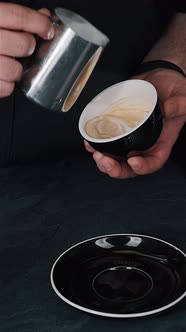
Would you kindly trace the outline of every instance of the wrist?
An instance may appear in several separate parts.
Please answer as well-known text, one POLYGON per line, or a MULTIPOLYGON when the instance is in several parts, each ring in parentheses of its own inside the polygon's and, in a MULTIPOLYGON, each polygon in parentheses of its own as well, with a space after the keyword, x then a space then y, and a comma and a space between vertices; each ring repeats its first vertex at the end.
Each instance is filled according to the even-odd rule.
POLYGON ((154 71, 162 71, 162 69, 165 70, 174 71, 178 73, 184 77, 185 78, 186 76, 184 72, 179 66, 172 62, 165 60, 158 60, 160 59, 156 60, 146 61, 142 63, 136 68, 135 75, 137 75, 154 71))
POLYGON ((173 70, 166 69, 160 68, 162 69, 158 69, 143 73, 137 76, 133 77, 133 79, 141 79, 150 82, 157 89, 158 95, 159 96, 161 100, 165 99, 165 94, 168 98, 172 93, 177 93, 177 86, 185 86, 185 78, 177 72, 173 70))
POLYGON ((140 74, 135 76, 136 80, 137 78, 141 79, 148 80, 148 78, 159 79, 163 80, 165 77, 171 79, 169 80, 181 79, 179 78, 183 79, 183 76, 179 73, 175 71, 169 69, 163 68, 158 68, 153 70, 152 70, 145 73, 140 74))
POLYGON ((167 56, 159 57, 159 59, 151 58, 147 58, 143 61, 146 62, 153 61, 157 61, 157 60, 169 62, 175 64, 177 66, 186 74, 186 68, 184 64, 185 59, 183 59, 176 54, 175 53, 175 57, 174 54, 173 54, 170 56, 171 55, 167 56))

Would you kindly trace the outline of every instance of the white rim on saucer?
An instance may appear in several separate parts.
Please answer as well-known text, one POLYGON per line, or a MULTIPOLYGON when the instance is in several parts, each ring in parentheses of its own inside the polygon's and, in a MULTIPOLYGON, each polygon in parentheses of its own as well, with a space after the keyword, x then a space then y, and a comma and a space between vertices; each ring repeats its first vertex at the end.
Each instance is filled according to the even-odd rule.
POLYGON ((138 236, 145 237, 151 239, 153 239, 166 244, 178 251, 186 258, 186 254, 178 248, 170 243, 161 239, 150 236, 140 234, 126 233, 120 233, 116 234, 110 234, 98 236, 82 241, 76 244, 69 248, 60 255, 54 263, 52 267, 50 275, 50 279, 52 287, 57 295, 65 302, 71 306, 82 311, 96 315, 105 317, 118 318, 134 318, 146 316, 154 314, 156 314, 169 308, 173 306, 182 300, 186 295, 186 291, 179 297, 177 299, 170 303, 164 306, 157 309, 144 312, 140 313, 128 314, 121 314, 109 313, 96 310, 89 309, 80 305, 77 304, 71 301, 60 293, 56 287, 53 280, 53 272, 56 265, 59 259, 75 247, 80 245, 83 243, 88 242, 92 240, 104 237, 117 236, 138 236))

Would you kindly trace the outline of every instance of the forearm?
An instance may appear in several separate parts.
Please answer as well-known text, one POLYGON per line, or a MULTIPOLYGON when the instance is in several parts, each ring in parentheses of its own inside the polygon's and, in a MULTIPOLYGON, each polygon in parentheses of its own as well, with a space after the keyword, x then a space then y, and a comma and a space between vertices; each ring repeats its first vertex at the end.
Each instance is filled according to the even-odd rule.
POLYGON ((171 22, 170 25, 165 33, 161 38, 154 46, 144 59, 144 61, 159 60, 166 60, 174 63, 180 67, 186 74, 186 14, 184 13, 179 13, 174 16, 174 17, 171 22))

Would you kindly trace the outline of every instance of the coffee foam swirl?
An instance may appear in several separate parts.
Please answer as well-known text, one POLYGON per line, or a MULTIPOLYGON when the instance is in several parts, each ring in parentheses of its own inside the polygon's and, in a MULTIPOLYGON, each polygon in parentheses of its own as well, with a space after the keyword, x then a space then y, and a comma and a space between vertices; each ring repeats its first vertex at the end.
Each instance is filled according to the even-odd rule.
POLYGON ((100 115, 93 118, 88 121, 85 125, 85 129, 88 135, 94 138, 100 138, 104 139, 119 136, 125 134, 137 126, 145 120, 150 111, 150 102, 147 98, 137 97, 129 97, 118 100, 118 102, 113 104, 100 115))

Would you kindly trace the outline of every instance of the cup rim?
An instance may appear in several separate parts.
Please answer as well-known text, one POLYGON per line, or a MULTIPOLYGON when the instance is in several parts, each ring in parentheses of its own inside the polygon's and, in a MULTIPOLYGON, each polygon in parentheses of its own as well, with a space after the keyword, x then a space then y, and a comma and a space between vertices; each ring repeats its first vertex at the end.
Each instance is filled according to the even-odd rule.
POLYGON ((158 98, 156 89, 155 89, 154 85, 149 82, 145 80, 137 79, 129 79, 131 80, 127 80, 116 83, 103 90, 90 101, 84 109, 81 114, 78 125, 80 133, 84 139, 85 139, 90 142, 95 143, 106 143, 113 142, 126 137, 130 134, 134 132, 139 128, 147 121, 154 111, 155 108, 157 103, 158 98), (131 83, 133 80, 134 83, 137 82, 144 85, 148 85, 151 88, 154 93, 154 99, 152 104, 152 108, 145 119, 136 126, 130 130, 123 134, 109 138, 94 138, 88 135, 86 132, 84 128, 84 115, 87 113, 90 106, 98 98, 103 94, 109 91, 118 86, 120 86, 124 84, 131 83))

